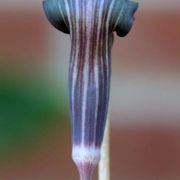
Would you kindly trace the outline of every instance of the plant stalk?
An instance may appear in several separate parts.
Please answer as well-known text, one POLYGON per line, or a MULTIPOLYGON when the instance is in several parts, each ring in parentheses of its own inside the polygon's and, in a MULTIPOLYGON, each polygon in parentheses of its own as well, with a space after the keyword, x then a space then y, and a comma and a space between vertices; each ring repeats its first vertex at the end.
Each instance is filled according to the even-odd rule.
POLYGON ((98 179, 101 180, 110 180, 110 120, 108 116, 105 129, 105 133, 102 146, 101 153, 101 159, 99 163, 98 172, 98 179))

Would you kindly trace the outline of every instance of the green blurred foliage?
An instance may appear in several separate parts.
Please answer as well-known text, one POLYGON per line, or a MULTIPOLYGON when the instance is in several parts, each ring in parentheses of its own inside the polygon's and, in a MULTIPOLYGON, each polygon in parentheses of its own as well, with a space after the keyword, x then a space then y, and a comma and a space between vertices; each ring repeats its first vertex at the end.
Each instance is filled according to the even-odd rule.
POLYGON ((46 81, 39 78, 32 78, 26 77, 22 74, 18 75, 15 73, 8 74, 1 73, 0 80, 0 153, 8 153, 14 150, 30 146, 40 141, 51 133, 55 128, 60 130, 63 126, 64 120, 66 120, 68 115, 67 100, 67 94, 64 87, 53 87, 46 81), (56 89, 56 91, 53 90, 56 89))

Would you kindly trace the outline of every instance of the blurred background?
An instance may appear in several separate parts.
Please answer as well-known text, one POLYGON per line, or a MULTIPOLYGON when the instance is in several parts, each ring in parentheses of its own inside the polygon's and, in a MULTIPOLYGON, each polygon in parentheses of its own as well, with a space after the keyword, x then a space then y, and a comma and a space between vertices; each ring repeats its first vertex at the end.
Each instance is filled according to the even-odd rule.
MULTIPOLYGON (((0 0, 0 7, 0 180, 78 180, 78 174, 71 158, 71 137, 70 133, 67 88, 67 79, 70 44, 69 36, 61 33, 52 27, 46 19, 42 9, 41 0, 24 1, 20 0, 0 0)), ((128 36, 124 38, 115 37, 112 58, 113 71, 112 76, 112 86, 110 107, 111 127, 111 175, 113 180, 180 180, 180 174, 180 0, 139 0, 140 6, 136 16, 136 20, 132 30, 128 36)))

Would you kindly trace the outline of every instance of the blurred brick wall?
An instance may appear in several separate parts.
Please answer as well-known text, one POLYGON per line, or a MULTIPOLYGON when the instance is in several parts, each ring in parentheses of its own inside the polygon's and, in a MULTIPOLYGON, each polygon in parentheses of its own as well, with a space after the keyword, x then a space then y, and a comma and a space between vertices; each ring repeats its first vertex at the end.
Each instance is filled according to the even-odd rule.
POLYGON ((143 9, 140 5, 139 10, 136 14, 136 20, 132 30, 127 37, 123 38, 115 38, 115 44, 113 50, 113 70, 121 71, 125 72, 126 70, 131 71, 152 71, 156 73, 166 72, 169 73, 179 73, 180 71, 180 25, 179 21, 180 17, 180 11, 168 11, 162 9, 160 10, 155 10, 143 9))
POLYGON ((21 59, 29 59, 27 60, 39 59, 43 57, 47 46, 47 38, 48 40, 47 32, 47 28, 44 15, 42 11, 33 10, 13 9, 4 9, 0 10, 0 57, 17 61, 21 59))

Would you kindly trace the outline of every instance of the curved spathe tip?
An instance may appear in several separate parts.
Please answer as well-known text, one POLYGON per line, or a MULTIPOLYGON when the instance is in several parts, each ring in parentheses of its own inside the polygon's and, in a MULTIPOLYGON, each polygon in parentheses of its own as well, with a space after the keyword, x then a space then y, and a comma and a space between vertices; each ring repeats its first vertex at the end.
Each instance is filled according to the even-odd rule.
POLYGON ((67 23, 65 22, 63 12, 59 9, 62 7, 60 7, 61 5, 59 0, 44 0, 43 3, 43 8, 47 18, 52 25, 57 29, 65 33, 69 34, 70 32, 69 33, 69 28, 67 27, 67 23))
POLYGON ((120 12, 120 17, 115 28, 115 30, 118 36, 123 37, 127 35, 131 29, 133 25, 134 21, 135 20, 134 15, 138 8, 139 4, 136 2, 131 1, 127 0, 128 1, 125 1, 122 7, 121 13, 120 11, 119 14, 120 12))

